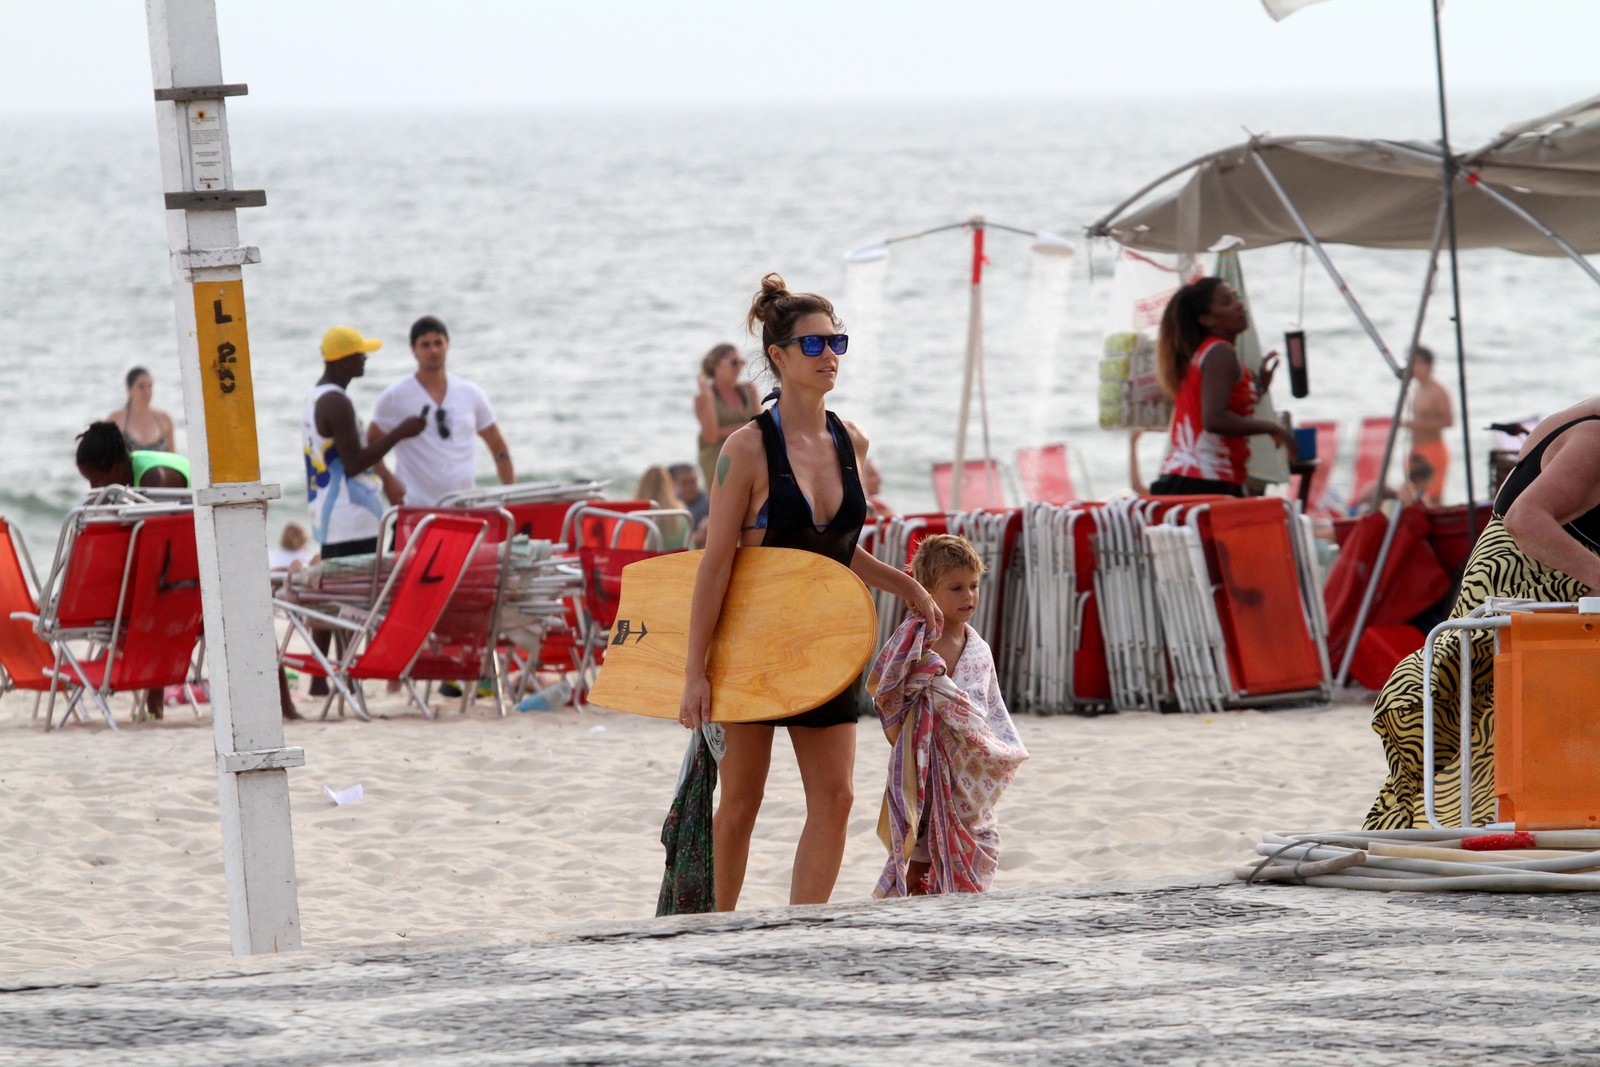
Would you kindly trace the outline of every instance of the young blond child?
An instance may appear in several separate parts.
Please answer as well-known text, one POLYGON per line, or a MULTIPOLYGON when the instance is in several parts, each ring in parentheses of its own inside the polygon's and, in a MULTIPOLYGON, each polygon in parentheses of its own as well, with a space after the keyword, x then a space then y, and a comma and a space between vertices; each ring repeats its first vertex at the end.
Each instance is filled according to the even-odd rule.
POLYGON ((965 538, 941 533, 922 540, 910 565, 915 578, 930 593, 945 619, 943 633, 930 633, 922 616, 908 617, 878 654, 867 683, 892 749, 879 833, 889 850, 888 862, 873 894, 878 897, 985 891, 998 867, 997 801, 1027 755, 1002 699, 990 648, 969 624, 976 609, 984 564, 965 538))

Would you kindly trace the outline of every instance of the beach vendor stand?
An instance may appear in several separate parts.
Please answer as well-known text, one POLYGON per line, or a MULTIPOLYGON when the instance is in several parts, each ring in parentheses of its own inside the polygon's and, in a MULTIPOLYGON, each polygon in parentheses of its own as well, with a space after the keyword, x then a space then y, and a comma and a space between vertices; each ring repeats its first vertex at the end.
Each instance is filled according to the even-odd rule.
MULTIPOLYGON (((1087 228, 1090 236, 1106 237, 1135 252, 1196 255, 1229 234, 1239 238, 1245 251, 1285 243, 1303 243, 1316 257, 1398 383, 1394 417, 1378 479, 1381 496, 1411 376, 1410 360, 1397 359, 1328 253, 1328 244, 1429 252, 1416 317, 1405 352, 1413 352, 1425 321, 1451 214, 1456 244, 1463 249, 1495 248, 1539 256, 1565 255, 1599 284, 1600 272, 1584 258, 1600 248, 1600 96, 1509 127, 1483 147, 1451 157, 1453 182, 1467 194, 1448 202, 1440 180, 1447 156, 1438 145, 1419 142, 1341 137, 1256 137, 1187 162, 1144 186, 1087 228)), ((1403 507, 1396 507, 1336 676, 1340 685, 1347 677, 1403 507)), ((1471 424, 1464 416, 1463 427, 1470 486, 1471 424)))

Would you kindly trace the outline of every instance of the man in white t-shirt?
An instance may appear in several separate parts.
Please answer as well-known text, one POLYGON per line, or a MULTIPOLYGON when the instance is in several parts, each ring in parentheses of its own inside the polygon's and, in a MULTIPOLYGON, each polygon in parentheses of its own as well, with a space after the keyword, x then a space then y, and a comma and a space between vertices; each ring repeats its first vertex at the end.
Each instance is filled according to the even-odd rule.
POLYGON ((434 316, 423 316, 411 326, 410 344, 418 365, 416 373, 389 386, 378 399, 369 428, 369 440, 381 436, 410 416, 421 414, 429 424, 421 434, 398 443, 393 450, 393 474, 384 481, 384 491, 390 503, 432 507, 445 494, 471 488, 475 483, 475 437, 481 437, 489 449, 501 484, 511 484, 516 478, 508 447, 500 431, 487 397, 476 384, 445 372, 450 340, 445 325, 434 316))

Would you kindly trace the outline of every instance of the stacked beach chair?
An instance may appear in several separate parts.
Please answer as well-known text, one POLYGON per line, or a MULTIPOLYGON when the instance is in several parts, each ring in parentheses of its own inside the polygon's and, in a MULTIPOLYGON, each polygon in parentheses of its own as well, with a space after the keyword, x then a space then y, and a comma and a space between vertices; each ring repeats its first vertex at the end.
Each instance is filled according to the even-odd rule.
POLYGON ((1031 504, 1023 512, 1021 537, 1025 609, 1020 632, 1001 635, 1002 644, 1015 639, 1021 649, 996 649, 997 660, 1016 665, 1020 699, 1012 706, 1040 713, 1133 709, 1211 711, 1223 708, 1324 702, 1331 694, 1327 633, 1310 525, 1286 499, 1124 497, 1100 503, 1031 504))
POLYGON ((1018 658, 1022 697, 1019 707, 1039 713, 1108 710, 1114 706, 1099 607, 1096 581, 1095 516, 1102 503, 1073 503, 1060 506, 1038 503, 1025 507, 1022 522, 1022 560, 1027 590, 1027 607, 1019 640, 1023 647, 1018 658))
POLYGON ((1171 693, 1180 711, 1202 712, 1241 707, 1327 701, 1331 696, 1331 671, 1327 651, 1327 629, 1310 521, 1298 514, 1291 503, 1280 498, 1171 503, 1157 524, 1148 524, 1141 533, 1152 567, 1171 672, 1171 693))

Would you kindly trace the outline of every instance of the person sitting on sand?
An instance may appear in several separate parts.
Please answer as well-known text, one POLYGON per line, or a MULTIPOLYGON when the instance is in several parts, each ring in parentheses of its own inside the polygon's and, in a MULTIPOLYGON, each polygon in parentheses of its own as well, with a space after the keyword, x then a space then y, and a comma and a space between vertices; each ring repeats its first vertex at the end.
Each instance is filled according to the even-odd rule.
POLYGON ((275 549, 269 549, 269 569, 273 571, 296 571, 315 562, 317 557, 309 545, 309 536, 305 528, 297 523, 291 522, 286 524, 281 534, 279 546, 275 549))
POLYGON ((876 463, 869 459, 862 462, 862 475, 863 487, 867 497, 868 506, 874 517, 881 519, 896 516, 896 511, 881 498, 882 486, 882 477, 876 463))
POLYGON ((912 560, 913 575, 933 598, 948 625, 942 634, 931 634, 923 617, 912 616, 902 623, 877 656, 867 684, 892 749, 879 832, 890 854, 873 896, 880 897, 986 891, 999 864, 996 803, 1028 754, 1004 705, 990 648, 969 622, 976 610, 984 564, 970 543, 960 536, 939 533, 921 541, 912 560))
POLYGON ((667 468, 672 478, 677 496, 685 509, 689 511, 694 532, 692 538, 693 547, 703 548, 705 539, 705 523, 709 516, 710 504, 709 493, 702 487, 698 467, 687 463, 676 463, 667 468))
MULTIPOLYGON (((171 452, 137 451, 128 453, 122 432, 110 421, 93 422, 77 439, 76 464, 93 489, 116 485, 150 488, 184 489, 189 487, 190 466, 186 458, 171 452)), ((160 720, 164 714, 164 690, 153 687, 145 693, 145 712, 151 719, 160 720)), ((279 667, 280 714, 286 719, 300 718, 292 705, 285 674, 279 667)))
MULTIPOLYGON (((746 317, 750 328, 760 327, 763 358, 779 383, 777 404, 730 433, 717 458, 706 547, 693 592, 680 723, 694 731, 710 720, 712 692, 705 664, 739 545, 762 545, 816 552, 852 569, 865 583, 913 602, 937 632, 942 620, 933 597, 906 573, 876 559, 857 545, 868 510, 857 467, 869 444, 860 430, 824 408, 849 344, 830 302, 817 294, 789 292, 781 275, 766 275, 746 317)), ((786 727, 802 776, 807 816, 794 859, 789 900, 794 905, 828 901, 842 864, 852 798, 856 734, 856 703, 849 689, 817 708, 774 721, 724 725, 726 752, 718 767, 722 792, 713 825, 714 897, 718 910, 734 910, 742 888, 752 833, 762 803, 776 727, 786 727)))
MULTIPOLYGON (((634 499, 653 501, 655 509, 677 511, 687 511, 686 507, 676 494, 675 481, 667 467, 658 465, 648 468, 641 477, 634 492, 634 499)), ((691 519, 673 516, 660 516, 654 521, 661 534, 662 543, 660 547, 666 551, 687 548, 693 532, 691 519)))

